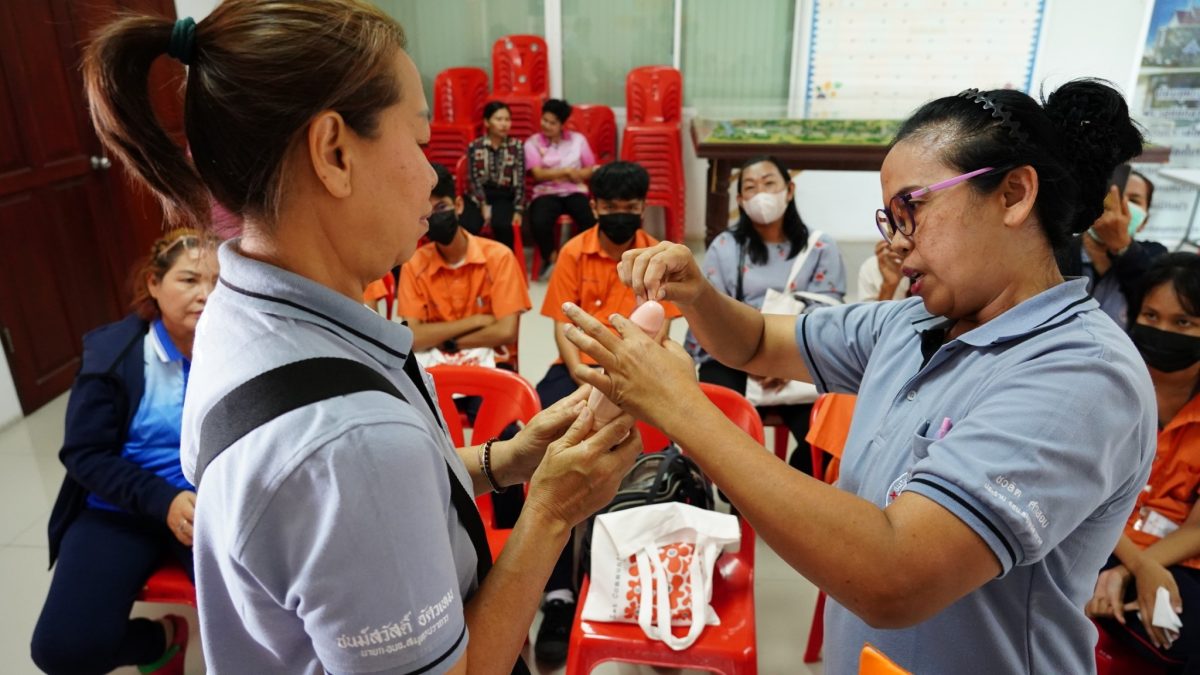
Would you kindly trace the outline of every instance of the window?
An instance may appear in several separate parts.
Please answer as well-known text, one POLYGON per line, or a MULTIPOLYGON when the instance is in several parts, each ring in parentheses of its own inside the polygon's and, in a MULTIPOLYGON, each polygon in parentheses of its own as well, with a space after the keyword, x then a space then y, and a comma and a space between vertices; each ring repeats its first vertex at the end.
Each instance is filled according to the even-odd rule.
POLYGON ((572 103, 602 104, 612 107, 625 107, 624 87, 627 73, 634 68, 645 65, 671 65, 673 54, 674 0, 609 0, 602 2, 579 0, 564 0, 562 8, 562 37, 563 95, 572 103))

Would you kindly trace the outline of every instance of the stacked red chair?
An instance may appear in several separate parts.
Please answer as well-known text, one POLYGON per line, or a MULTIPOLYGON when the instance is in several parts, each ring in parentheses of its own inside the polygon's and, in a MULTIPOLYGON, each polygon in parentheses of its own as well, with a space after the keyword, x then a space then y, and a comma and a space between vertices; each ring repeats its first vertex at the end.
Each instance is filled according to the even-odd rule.
POLYGON ((542 37, 534 35, 509 35, 494 42, 492 53, 493 89, 491 99, 501 101, 509 107, 512 119, 510 135, 520 140, 524 140, 540 130, 541 107, 549 94, 548 52, 545 41, 542 37))
POLYGON ((591 104, 574 105, 572 113, 566 124, 566 129, 581 133, 586 137, 598 164, 604 164, 617 159, 617 127, 613 110, 607 106, 591 104))
POLYGON ((485 71, 478 68, 461 67, 446 69, 436 76, 434 86, 434 118, 430 125, 431 131, 430 142, 423 148, 430 162, 438 162, 450 168, 465 152, 468 144, 482 133, 482 110, 488 98, 488 79, 485 71))
MULTIPOLYGON (((466 195, 468 187, 468 164, 470 157, 462 156, 454 166, 454 172, 456 183, 456 190, 459 195, 466 195)), ((526 264, 521 231, 521 227, 513 227, 513 250, 519 264, 523 279, 526 272, 526 264)), ((490 238, 494 238, 489 220, 484 225, 481 235, 490 238)))
MULTIPOLYGON (((675 668, 691 668, 727 674, 752 675, 757 673, 756 627, 754 595, 754 559, 755 533, 745 520, 740 520, 742 538, 738 553, 727 553, 718 558, 714 571, 712 606, 722 622, 720 626, 706 626, 697 641, 686 650, 675 652, 661 642, 649 640, 637 624, 584 621, 581 617, 584 602, 579 603, 571 634, 566 671, 568 675, 588 674, 598 664, 608 660, 675 668)), ((701 388, 726 416, 761 445, 764 438, 762 423, 754 407, 744 397, 727 388, 701 383, 701 388)), ((640 428, 645 444, 657 441, 652 429, 640 428)), ((579 598, 586 598, 591 580, 584 578, 579 598)))
MULTIPOLYGON (((503 369, 474 366, 437 365, 427 371, 434 381, 440 409, 455 447, 465 447, 468 443, 464 433, 465 424, 454 403, 454 395, 480 396, 483 400, 472 429, 470 444, 477 445, 497 436, 510 424, 516 421, 526 424, 540 411, 540 403, 535 389, 530 383, 515 373, 503 369)), ((512 529, 501 529, 496 526, 494 509, 490 493, 476 498, 493 558, 497 558, 511 533, 512 529)))
POLYGON ((645 66, 630 70, 626 82, 627 123, 621 145, 621 159, 640 163, 650 173, 651 182, 647 205, 662 206, 666 212, 666 240, 681 242, 684 232, 686 195, 682 156, 681 126, 683 93, 682 77, 678 70, 668 66, 645 66))
POLYGON ((137 599, 141 602, 187 605, 193 608, 197 606, 195 587, 181 564, 174 558, 164 559, 162 564, 147 580, 137 599))

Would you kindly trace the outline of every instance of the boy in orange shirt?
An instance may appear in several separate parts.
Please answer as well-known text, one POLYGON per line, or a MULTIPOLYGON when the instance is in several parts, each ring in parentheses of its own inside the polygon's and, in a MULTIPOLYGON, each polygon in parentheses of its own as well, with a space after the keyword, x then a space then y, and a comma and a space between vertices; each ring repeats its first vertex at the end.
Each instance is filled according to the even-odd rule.
MULTIPOLYGON (((634 248, 649 248, 659 243, 640 228, 651 177, 642 166, 629 162, 612 162, 597 169, 591 178, 592 208, 598 220, 597 224, 567 242, 560 251, 551 276, 541 313, 555 321, 555 340, 561 357, 536 386, 543 409, 573 392, 581 385, 573 379, 571 368, 581 363, 595 367, 596 363, 563 336, 563 327, 570 322, 562 310, 563 302, 575 303, 611 329, 610 316, 615 313, 628 316, 638 305, 633 291, 620 282, 616 267, 623 253, 634 248)), ((546 586, 547 593, 543 605, 543 619, 534 649, 538 660, 550 664, 562 663, 566 659, 570 630, 575 612, 575 592, 572 567, 572 545, 567 545, 546 586)), ((669 330, 670 319, 681 315, 673 304, 663 302, 667 318, 659 338, 669 330)))
POLYGON ((413 349, 425 364, 481 356, 494 349, 494 365, 512 369, 518 334, 519 315, 532 307, 523 273, 512 250, 496 241, 470 235, 458 222, 465 202, 457 195, 453 175, 441 164, 433 164, 439 180, 430 197, 434 212, 429 218, 429 243, 421 247, 401 269, 396 315, 408 321, 414 337, 413 349))

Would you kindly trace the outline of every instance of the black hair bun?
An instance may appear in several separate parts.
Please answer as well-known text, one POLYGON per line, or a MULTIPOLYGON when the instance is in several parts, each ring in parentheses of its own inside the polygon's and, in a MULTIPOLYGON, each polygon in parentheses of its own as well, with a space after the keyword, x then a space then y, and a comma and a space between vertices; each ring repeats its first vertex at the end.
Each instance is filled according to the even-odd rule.
POLYGON ((1073 166, 1080 189, 1081 203, 1074 222, 1069 224, 1070 231, 1076 234, 1086 231, 1103 212, 1103 202, 1111 175, 1116 167, 1141 153, 1144 139, 1140 127, 1130 119, 1128 107, 1122 95, 1111 83, 1097 79, 1077 79, 1064 84, 1043 100, 1044 111, 1060 132, 1059 139, 1061 156, 1069 166, 1073 166))

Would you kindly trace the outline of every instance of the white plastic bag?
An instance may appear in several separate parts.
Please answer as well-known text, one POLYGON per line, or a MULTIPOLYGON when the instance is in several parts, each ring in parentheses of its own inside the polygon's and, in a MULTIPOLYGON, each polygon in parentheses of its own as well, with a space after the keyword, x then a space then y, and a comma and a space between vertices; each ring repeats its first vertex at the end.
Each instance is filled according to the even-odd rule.
POLYGON ((723 550, 736 551, 740 542, 740 530, 736 517, 675 502, 632 508, 596 516, 591 547, 591 582, 582 613, 583 620, 594 621, 637 623, 649 639, 661 641, 675 651, 686 649, 697 640, 705 625, 719 625, 720 621, 710 606, 715 562, 723 550), (672 633, 671 626, 689 626, 686 636, 678 637, 672 633))

